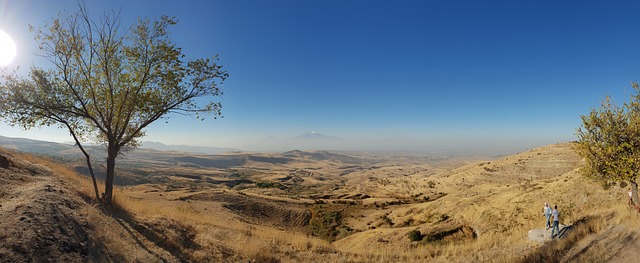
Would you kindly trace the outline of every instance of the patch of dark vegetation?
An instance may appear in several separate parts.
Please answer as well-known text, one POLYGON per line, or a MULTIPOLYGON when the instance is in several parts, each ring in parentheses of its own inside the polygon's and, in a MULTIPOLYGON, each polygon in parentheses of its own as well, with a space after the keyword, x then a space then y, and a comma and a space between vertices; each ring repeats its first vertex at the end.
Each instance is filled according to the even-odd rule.
POLYGON ((243 178, 247 176, 242 173, 243 172, 237 171, 233 171, 232 173, 227 176, 230 178, 243 178))
POLYGON ((461 240, 474 239, 477 237, 474 231, 471 227, 465 226, 459 226, 457 227, 443 230, 425 234, 422 240, 424 242, 431 243, 435 242, 450 241, 456 241, 461 240))
POLYGON ((436 182, 432 180, 430 180, 426 183, 428 183, 428 187, 431 188, 435 188, 436 184, 436 182))
POLYGON ((343 224, 343 211, 329 208, 323 208, 319 206, 311 209, 311 217, 309 221, 309 230, 311 235, 324 239, 330 242, 343 238, 351 234, 354 231, 350 227, 343 224))
POLYGON ((279 182, 256 182, 256 187, 261 188, 275 188, 283 190, 287 188, 282 184, 279 182))
POLYGON ((391 227, 395 226, 393 220, 389 217, 387 216, 392 212, 388 212, 386 213, 380 217, 380 218, 384 224, 389 225, 391 227))
POLYGON ((407 235, 410 241, 420 241, 422 240, 424 236, 420 231, 416 229, 417 230, 413 230, 407 233, 407 235))
POLYGON ((225 171, 228 173, 230 173, 225 177, 232 178, 236 179, 234 178, 244 179, 251 178, 251 176, 255 175, 260 172, 250 169, 229 169, 225 171))
POLYGON ((623 181, 619 183, 620 188, 625 188, 629 185, 625 182, 623 181))
POLYGON ((477 238, 475 231, 471 227, 464 225, 453 226, 449 225, 444 227, 438 228, 426 233, 422 233, 422 232, 416 229, 411 231, 407 233, 408 238, 412 241, 416 242, 420 242, 423 244, 444 243, 464 241, 467 240, 473 240, 477 238))

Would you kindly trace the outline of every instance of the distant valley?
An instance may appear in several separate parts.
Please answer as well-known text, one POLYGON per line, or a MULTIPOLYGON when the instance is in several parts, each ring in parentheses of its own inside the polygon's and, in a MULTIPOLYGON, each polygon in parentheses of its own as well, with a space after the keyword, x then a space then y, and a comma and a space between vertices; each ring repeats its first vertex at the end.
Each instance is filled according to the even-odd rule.
MULTIPOLYGON (((571 142, 546 146, 499 158, 460 156, 441 154, 421 155, 397 153, 294 150, 277 153, 230 152, 211 154, 143 148, 125 152, 117 161, 115 201, 128 212, 121 214, 104 214, 89 204, 79 210, 65 208, 64 216, 82 222, 86 213, 95 220, 81 227, 87 231, 95 231, 98 238, 105 237, 98 244, 107 248, 123 261, 150 260, 205 262, 211 261, 252 262, 463 262, 495 261, 500 262, 541 262, 545 254, 562 255, 561 262, 593 262, 605 255, 616 261, 632 256, 640 245, 640 233, 628 224, 638 217, 625 206, 623 186, 612 185, 608 191, 579 173, 582 163, 571 142), (541 243, 528 239, 529 231, 543 227, 539 209, 544 201, 560 205, 563 223, 573 228, 561 242, 567 246, 559 248, 551 242, 541 243), (628 236, 624 244, 615 239, 620 233, 628 236), (605 253, 598 248, 607 246, 618 248, 605 253), (107 227, 95 222, 116 221, 107 227), (590 240, 597 240, 601 245, 591 246, 590 240), (113 242, 128 242, 126 246, 113 242)), ((59 168, 53 172, 44 166, 16 158, 12 163, 22 166, 1 170, 5 184, 20 186, 4 190, 4 209, 15 207, 24 214, 6 217, 28 231, 35 225, 29 218, 32 212, 28 207, 45 207, 33 192, 48 194, 46 200, 84 199, 71 196, 66 188, 76 185, 90 199, 93 194, 90 179, 59 168), (19 197, 26 192, 36 200, 32 201, 19 197), (23 206, 10 206, 16 199, 25 202, 23 206), (36 183, 23 183, 34 181, 30 174, 39 174, 36 183), (59 178, 58 172, 69 179, 59 178)), ((87 168, 78 150, 72 145, 1 137, 0 147, 47 156, 85 175, 87 168)), ((89 147, 99 179, 103 176, 102 152, 98 147, 89 147)), ((37 212, 49 217, 50 231, 58 229, 53 222, 62 215, 47 212, 37 212)), ((27 245, 31 242, 9 234, 14 242, 27 245)), ((183 150, 220 150, 182 147, 183 150)), ((73 244, 87 244, 81 237, 73 244)))

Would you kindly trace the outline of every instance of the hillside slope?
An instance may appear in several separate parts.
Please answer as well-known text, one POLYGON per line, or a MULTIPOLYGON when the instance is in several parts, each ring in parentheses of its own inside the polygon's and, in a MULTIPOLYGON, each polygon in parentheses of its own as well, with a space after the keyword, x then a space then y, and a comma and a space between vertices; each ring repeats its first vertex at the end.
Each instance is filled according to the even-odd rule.
POLYGON ((541 147, 493 161, 472 163, 458 168, 433 174, 414 174, 414 184, 423 185, 426 180, 429 186, 421 187, 422 191, 440 192, 445 195, 435 201, 409 205, 389 206, 382 209, 365 212, 350 221, 355 227, 363 222, 374 222, 356 233, 334 243, 341 251, 368 254, 397 255, 406 257, 449 262, 490 261, 514 262, 542 248, 540 244, 527 238, 528 230, 544 227, 542 208, 544 203, 557 204, 561 215, 561 223, 571 225, 586 217, 591 219, 599 227, 567 247, 561 252, 586 255, 603 254, 592 249, 598 241, 582 245, 582 240, 604 240, 600 247, 616 247, 615 253, 608 249, 605 259, 617 259, 617 255, 638 249, 638 230, 627 220, 636 212, 626 208, 625 190, 616 185, 605 191, 600 184, 589 180, 580 174, 581 160, 570 143, 541 147), (408 237, 409 231, 416 230, 426 236, 445 237, 453 230, 466 228, 474 229, 470 239, 433 241, 412 242, 408 237), (626 238, 624 245, 612 234, 606 239, 607 231, 619 224, 616 234, 626 238))
POLYGON ((83 188, 89 190, 86 180, 65 167, 33 156, 18 154, 0 150, 0 216, 0 262, 124 262, 139 261, 143 262, 154 261, 177 262, 181 258, 164 249, 155 241, 135 230, 144 224, 125 217, 117 210, 110 211, 111 217, 87 201, 92 199, 78 189, 83 188))
POLYGON ((54 258, 67 262, 82 262, 88 257, 90 252, 98 250, 90 241, 90 227, 86 219, 80 215, 78 208, 85 202, 76 195, 72 194, 65 182, 53 176, 51 170, 43 166, 19 161, 12 158, 0 170, 0 217, 0 260, 12 262, 33 261, 42 262, 54 258))
MULTIPOLYGON (((247 183, 240 187, 210 187, 199 177, 190 178, 189 184, 170 182, 137 185, 116 188, 115 209, 103 210, 94 204, 91 182, 65 166, 35 157, 0 150, 0 156, 8 156, 8 161, 0 159, 0 262, 30 261, 99 262, 423 262, 634 262, 640 255, 640 226, 638 213, 626 206, 626 190, 619 183, 606 188, 580 175, 581 160, 570 143, 541 147, 497 160, 474 162, 456 167, 409 163, 374 164, 363 170, 354 166, 318 161, 298 164, 286 174, 289 165, 278 168, 285 175, 309 178, 313 173, 300 173, 301 169, 312 171, 318 180, 309 185, 318 193, 312 200, 285 191, 247 183), (558 205, 562 222, 572 227, 564 239, 544 243, 528 240, 527 231, 544 226, 541 210, 544 202, 558 205), (319 166, 325 175, 308 167, 319 166)), ((264 177, 274 171, 264 168, 264 177)), ((230 171, 235 179, 237 171, 230 171)), ((292 180, 292 187, 300 182, 292 180)))

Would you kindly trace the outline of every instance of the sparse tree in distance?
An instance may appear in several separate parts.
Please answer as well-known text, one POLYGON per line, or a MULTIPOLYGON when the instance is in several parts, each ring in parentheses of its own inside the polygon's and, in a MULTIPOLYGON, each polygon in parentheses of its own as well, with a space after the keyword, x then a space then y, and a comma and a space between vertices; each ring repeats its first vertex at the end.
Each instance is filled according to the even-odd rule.
POLYGON ((621 105, 615 104, 609 96, 604 99, 599 108, 592 109, 589 115, 581 116, 582 126, 577 130, 578 144, 578 152, 585 160, 583 171, 587 176, 607 182, 615 181, 620 182, 626 181, 630 183, 632 191, 632 199, 635 205, 640 205, 637 190, 637 181, 640 170, 640 85, 635 81, 632 85, 634 92, 630 97, 629 101, 621 105))
POLYGON ((44 125, 57 125, 68 130, 85 157, 93 181, 96 197, 107 205, 111 205, 117 157, 123 150, 138 146, 138 139, 145 135, 145 128, 155 121, 168 118, 170 113, 192 116, 203 121, 205 115, 212 115, 214 119, 220 116, 221 103, 213 100, 223 94, 219 88, 228 75, 218 63, 217 55, 206 59, 185 60, 185 56, 171 39, 169 30, 171 26, 177 23, 175 19, 165 16, 155 20, 141 19, 129 27, 121 27, 119 13, 106 14, 100 21, 93 20, 81 3, 78 12, 58 15, 49 26, 30 29, 35 33, 42 55, 51 63, 42 67, 32 67, 28 78, 20 76, 17 71, 3 72, 0 84, 0 110, 5 120, 26 129, 44 125), (100 198, 89 154, 82 145, 88 141, 93 141, 105 146, 107 155, 104 195, 100 198))

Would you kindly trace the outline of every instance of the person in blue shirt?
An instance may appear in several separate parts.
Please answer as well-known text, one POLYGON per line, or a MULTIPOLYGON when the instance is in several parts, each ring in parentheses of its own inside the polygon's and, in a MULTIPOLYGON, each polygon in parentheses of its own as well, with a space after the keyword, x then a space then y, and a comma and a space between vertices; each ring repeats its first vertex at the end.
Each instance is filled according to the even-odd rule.
POLYGON ((554 205, 554 209, 551 214, 551 215, 553 219, 553 224, 552 229, 551 238, 553 238, 555 232, 555 235, 559 235, 559 213, 557 209, 557 205, 554 205))

